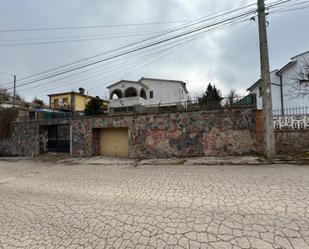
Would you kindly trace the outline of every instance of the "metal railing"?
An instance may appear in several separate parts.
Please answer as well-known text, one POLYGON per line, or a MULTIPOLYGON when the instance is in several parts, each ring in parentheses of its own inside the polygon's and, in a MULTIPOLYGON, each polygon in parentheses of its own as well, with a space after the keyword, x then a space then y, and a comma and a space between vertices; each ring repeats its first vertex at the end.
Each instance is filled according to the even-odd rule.
POLYGON ((67 112, 52 110, 44 110, 44 111, 37 109, 39 110, 31 110, 29 111, 29 115, 25 115, 20 117, 19 116, 17 120, 18 122, 29 121, 46 119, 48 120, 51 119, 67 119, 72 118, 85 116, 83 112, 67 112))
POLYGON ((274 129, 277 130, 300 130, 309 129, 309 115, 305 115, 303 116, 297 115, 299 116, 286 116, 274 117, 273 124, 274 129))
MULTIPOLYGON (((140 104, 138 105, 118 107, 114 108, 110 108, 109 112, 101 115, 112 115, 135 114, 142 114, 161 113, 184 112, 196 111, 203 110, 207 110, 211 111, 241 108, 256 108, 255 95, 249 95, 242 98, 241 97, 233 98, 224 98, 220 101, 208 101, 202 102, 198 100, 178 102, 164 103, 152 105, 144 105, 140 104)), ((82 112, 68 112, 52 110, 42 109, 44 110, 35 110, 32 114, 20 121, 34 120, 51 119, 66 119, 71 118, 82 117, 86 115, 82 112)))
POLYGON ((139 114, 147 113, 151 114, 152 113, 157 113, 180 112, 187 112, 192 111, 207 110, 211 111, 218 110, 231 109, 249 107, 254 108, 256 107, 255 96, 253 95, 249 95, 242 98, 240 97, 232 99, 228 98, 224 98, 220 101, 212 101, 202 102, 197 100, 191 101, 176 102, 151 105, 139 105, 127 107, 111 108, 110 113, 112 114, 135 113, 141 113, 139 114))
POLYGON ((282 112, 282 109, 277 109, 273 110, 273 115, 276 116, 296 116, 309 115, 309 106, 301 106, 297 107, 284 108, 282 112))

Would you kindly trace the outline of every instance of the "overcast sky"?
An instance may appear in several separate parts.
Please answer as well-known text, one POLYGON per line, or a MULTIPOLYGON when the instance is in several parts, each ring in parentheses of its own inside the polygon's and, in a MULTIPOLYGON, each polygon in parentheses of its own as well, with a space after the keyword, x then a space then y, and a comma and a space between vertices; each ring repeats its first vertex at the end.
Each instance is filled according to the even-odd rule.
MULTIPOLYGON (((243 94, 248 87, 258 79, 260 73, 259 62, 259 48, 257 22, 248 21, 208 33, 200 39, 191 42, 159 58, 153 54, 129 68, 129 60, 135 57, 125 58, 117 61, 117 70, 110 71, 102 74, 103 67, 99 68, 94 72, 99 76, 92 78, 81 76, 70 79, 56 79, 37 83, 17 90, 20 95, 28 100, 32 100, 36 96, 47 100, 46 95, 52 93, 75 90, 82 86, 92 95, 107 96, 106 86, 123 78, 131 80, 137 80, 141 77, 147 77, 182 80, 186 82, 189 91, 193 96, 204 91, 208 82, 213 82, 225 95, 232 88, 243 94), (37 86, 31 90, 29 86, 37 86)), ((108 24, 149 23, 180 21, 189 21, 206 15, 240 7, 246 2, 256 2, 248 0, 139 0, 38 0, 0 0, 0 29, 38 28, 103 25, 108 24)), ((70 30, 55 30, 31 32, 0 32, 0 39, 0 71, 18 75, 17 79, 119 47, 145 37, 146 33, 152 34, 174 27, 182 23, 170 23, 170 24, 70 30), (134 33, 141 35, 114 39, 92 40, 77 42, 20 46, 1 46, 5 44, 22 43, 32 41, 26 39, 48 39, 58 40, 65 36, 71 39, 90 38, 106 35, 129 35, 134 33)), ((307 30, 309 21, 309 8, 293 12, 268 15, 269 25, 268 29, 270 60, 271 70, 284 66, 292 56, 309 50, 309 34, 307 30)), ((10 76, 0 75, 0 85, 11 80, 10 76)))

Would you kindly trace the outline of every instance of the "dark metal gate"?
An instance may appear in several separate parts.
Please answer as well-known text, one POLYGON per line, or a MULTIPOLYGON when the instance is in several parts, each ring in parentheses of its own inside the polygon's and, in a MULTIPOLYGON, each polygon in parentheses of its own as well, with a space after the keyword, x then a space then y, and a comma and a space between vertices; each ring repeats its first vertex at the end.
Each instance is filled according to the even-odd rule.
POLYGON ((48 151, 51 152, 66 153, 70 153, 70 132, 69 125, 51 125, 53 126, 48 126, 48 151))

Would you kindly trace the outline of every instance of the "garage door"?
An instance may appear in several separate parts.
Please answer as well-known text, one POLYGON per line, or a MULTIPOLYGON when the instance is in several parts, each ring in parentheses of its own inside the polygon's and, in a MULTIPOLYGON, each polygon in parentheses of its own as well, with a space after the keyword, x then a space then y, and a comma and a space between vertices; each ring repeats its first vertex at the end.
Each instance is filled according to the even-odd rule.
POLYGON ((112 156, 127 157, 128 155, 128 129, 126 128, 105 128, 100 130, 100 154, 106 156, 112 156))

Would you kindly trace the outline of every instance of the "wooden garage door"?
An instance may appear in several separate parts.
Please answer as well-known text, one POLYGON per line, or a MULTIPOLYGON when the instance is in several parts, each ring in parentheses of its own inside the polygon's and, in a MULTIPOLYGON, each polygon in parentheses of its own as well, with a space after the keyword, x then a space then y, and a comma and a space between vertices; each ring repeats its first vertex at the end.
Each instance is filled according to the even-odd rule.
POLYGON ((126 128, 105 128, 100 130, 100 154, 106 156, 112 156, 127 157, 128 155, 128 129, 126 128))

